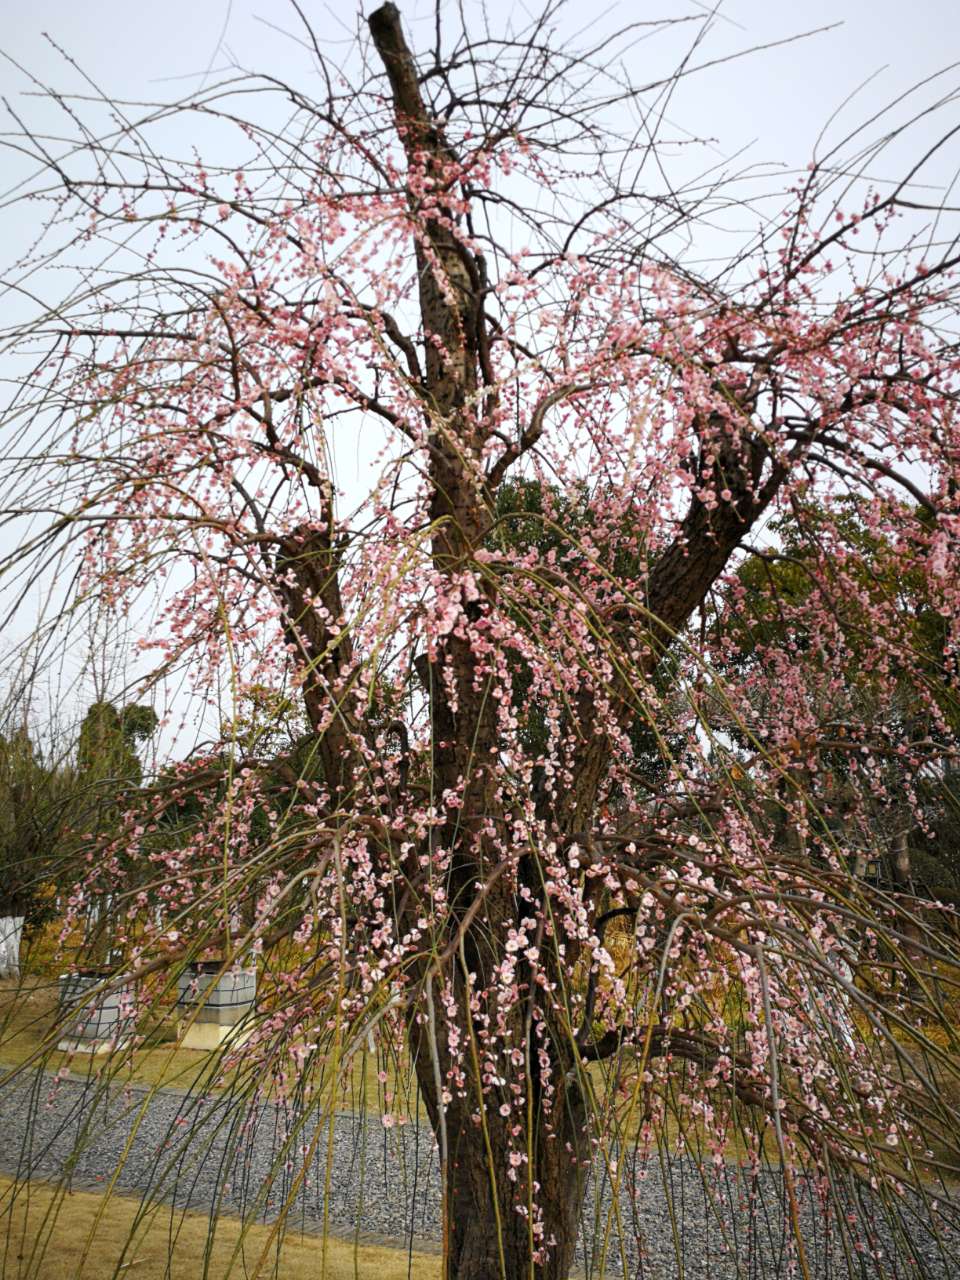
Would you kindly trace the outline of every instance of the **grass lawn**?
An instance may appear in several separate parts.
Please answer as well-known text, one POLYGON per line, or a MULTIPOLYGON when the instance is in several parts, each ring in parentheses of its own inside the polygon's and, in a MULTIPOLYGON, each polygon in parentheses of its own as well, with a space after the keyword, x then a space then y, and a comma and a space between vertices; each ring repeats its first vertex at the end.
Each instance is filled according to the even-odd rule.
POLYGON ((373 1245, 288 1233, 278 1249, 267 1226, 243 1227, 238 1219, 221 1216, 211 1244, 209 1216, 157 1206, 142 1215, 140 1201, 120 1196, 105 1197, 78 1191, 62 1195, 53 1185, 37 1182, 16 1185, 0 1176, 0 1275, 3 1280, 107 1280, 115 1276, 143 1280, 198 1280, 209 1249, 208 1275, 213 1279, 280 1276, 285 1280, 429 1280, 440 1277, 440 1256, 430 1253, 414 1253, 373 1245))
MULTIPOLYGON (((64 1065, 81 1075, 106 1063, 107 1055, 92 1057, 86 1054, 67 1055, 57 1052, 52 1034, 58 1001, 58 992, 55 980, 27 977, 20 982, 0 980, 0 1079, 4 1078, 2 1067, 18 1067, 31 1060, 42 1061, 47 1070, 56 1070, 64 1065)), ((118 1075, 121 1081, 134 1080, 146 1084, 166 1084, 187 1087, 202 1069, 209 1056, 203 1052, 181 1049, 175 1044, 172 1029, 155 1036, 150 1046, 126 1055, 118 1075)))
MULTIPOLYGON (((81 1053, 70 1055, 58 1052, 53 1034, 58 998, 56 979, 29 975, 20 981, 0 979, 0 1084, 7 1073, 3 1068, 18 1068, 31 1061, 53 1072, 64 1066, 80 1076, 106 1069, 116 1083, 210 1090, 209 1075, 215 1056, 205 1051, 182 1048, 176 1041, 174 1022, 157 1020, 144 1038, 144 1044, 112 1054, 92 1055, 81 1053)), ((382 1111, 385 1088, 396 1100, 391 1107, 409 1114, 416 1101, 412 1080, 399 1080, 387 1063, 388 1081, 384 1084, 377 1079, 381 1065, 374 1054, 359 1052, 336 1090, 331 1086, 325 1105, 344 1110, 366 1110, 377 1115, 382 1111)))

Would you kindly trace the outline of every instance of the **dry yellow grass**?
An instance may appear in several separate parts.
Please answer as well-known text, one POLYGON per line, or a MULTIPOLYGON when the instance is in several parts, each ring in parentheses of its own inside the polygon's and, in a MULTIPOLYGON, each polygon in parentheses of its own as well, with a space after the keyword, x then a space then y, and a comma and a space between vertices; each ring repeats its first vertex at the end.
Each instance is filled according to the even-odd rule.
POLYGON ((211 1246, 209 1217, 205 1214, 176 1212, 159 1205, 141 1220, 139 1201, 117 1196, 106 1198, 87 1192, 74 1192, 61 1197, 53 1185, 35 1182, 16 1186, 8 1179, 0 1178, 1 1280, 109 1280, 114 1277, 136 1280, 196 1280, 205 1274, 212 1280, 281 1276, 286 1280, 391 1280, 437 1280, 440 1273, 440 1256, 423 1252, 413 1254, 381 1246, 287 1233, 278 1250, 267 1226, 253 1226, 244 1231, 236 1218, 219 1217, 211 1246), (204 1274, 204 1260, 209 1247, 208 1270, 204 1274))
MULTIPOLYGON (((20 983, 9 981, 0 982, 0 1080, 3 1076, 3 1067, 17 1067, 31 1061, 42 1061, 46 1069, 55 1070, 65 1065, 82 1073, 101 1066, 105 1060, 77 1054, 70 1063, 66 1055, 56 1052, 56 1039, 53 1033, 58 996, 56 985, 48 979, 26 978, 20 983)), ((139 1049, 125 1056, 117 1077, 122 1081, 133 1080, 146 1084, 164 1084, 189 1087, 201 1071, 209 1056, 201 1052, 180 1049, 173 1041, 139 1049)))
MULTIPOLYGON (((112 1056, 67 1055, 57 1052, 54 1028, 58 996, 56 982, 48 977, 29 976, 20 981, 0 980, 0 1083, 9 1069, 40 1062, 50 1072, 65 1067, 81 1075, 107 1069, 114 1082, 180 1088, 185 1090, 217 1088, 234 1081, 233 1075, 210 1082, 216 1055, 207 1052, 182 1048, 176 1041, 173 1022, 157 1023, 142 1045, 126 1048, 112 1056)), ((391 1109, 410 1114, 417 1105, 413 1080, 396 1072, 392 1063, 381 1063, 377 1056, 363 1051, 355 1056, 348 1071, 341 1075, 339 1086, 327 1088, 328 1102, 334 1109, 365 1110, 376 1114, 383 1110, 385 1091, 391 1094, 391 1109), (382 1085, 377 1075, 383 1066, 389 1079, 382 1085)), ((270 1080, 261 1082, 271 1092, 270 1080)))

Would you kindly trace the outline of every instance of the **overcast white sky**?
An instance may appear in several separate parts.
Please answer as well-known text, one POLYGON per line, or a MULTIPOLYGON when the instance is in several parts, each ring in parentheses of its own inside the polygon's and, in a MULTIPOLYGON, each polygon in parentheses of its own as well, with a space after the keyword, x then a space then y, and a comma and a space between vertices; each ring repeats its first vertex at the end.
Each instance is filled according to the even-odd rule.
MULTIPOLYGON (((675 128, 715 140, 698 167, 744 152, 736 163, 779 162, 792 169, 805 166, 821 127, 857 86, 865 85, 832 128, 837 138, 914 83, 960 57, 960 4, 953 0, 841 0, 725 0, 715 15, 698 63, 835 23, 834 29, 689 78, 671 102, 668 115, 675 128)), ((183 96, 238 64, 252 71, 266 71, 309 92, 320 84, 295 10, 284 0, 32 0, 27 3, 5 0, 0 49, 44 84, 68 90, 82 88, 79 74, 45 36, 49 35, 111 98, 158 101, 183 96)), ((696 0, 570 1, 556 21, 561 36, 580 46, 600 31, 636 21, 703 13, 710 7, 696 0)), ((344 66, 352 59, 358 25, 378 0, 300 0, 324 49, 344 66)), ((470 21, 486 19, 492 35, 502 35, 512 20, 520 27, 541 1, 461 0, 470 21)), ((670 72, 680 48, 675 38, 657 36, 633 46, 631 71, 635 80, 654 79, 670 72)), ((44 105, 23 95, 32 88, 26 75, 8 61, 0 60, 0 91, 19 114, 31 121, 44 121, 44 105)), ((401 0, 400 6, 415 44, 432 44, 434 0, 401 0)), ((30 210, 0 215, 0 258, 6 267, 13 246, 31 231, 30 210)), ((939 160, 934 179, 947 186, 960 166, 960 143, 939 160)), ((0 156, 0 191, 19 177, 15 158, 0 156)), ((205 138, 199 133, 183 140, 182 153, 194 142, 202 153, 205 138)), ((451 0, 444 8, 454 27, 458 4, 451 0)), ((944 79, 944 87, 960 83, 960 68, 944 79)))
MULTIPOLYGON (((714 56, 836 23, 837 29, 740 64, 735 75, 723 68, 691 80, 672 112, 691 132, 713 134, 727 154, 753 142, 752 158, 804 163, 820 124, 857 84, 878 73, 859 101, 866 105, 885 101, 912 82, 960 56, 960 5, 950 0, 808 0, 727 0, 719 5, 706 50, 714 56)), ((302 35, 295 11, 283 0, 139 0, 6 0, 0 47, 43 80, 69 83, 73 78, 43 35, 48 32, 110 95, 153 99, 185 92, 235 60, 251 69, 265 69, 308 86, 312 74, 309 53, 271 28, 270 23, 302 35)), ((573 33, 587 25, 592 31, 629 21, 695 14, 713 7, 695 0, 570 1, 558 20, 560 31, 573 33)), ((303 0, 302 7, 324 46, 346 58, 360 14, 375 8, 375 2, 303 0)), ((496 33, 540 6, 537 0, 461 0, 467 14, 478 17, 485 9, 490 29, 496 33)), ((431 38, 434 0, 402 0, 400 7, 411 30, 431 38)), ((637 76, 666 71, 664 43, 658 39, 636 46, 637 76)), ((16 94, 22 79, 10 66, 0 70, 4 95, 16 94)), ((446 4, 452 25, 457 5, 446 4)))

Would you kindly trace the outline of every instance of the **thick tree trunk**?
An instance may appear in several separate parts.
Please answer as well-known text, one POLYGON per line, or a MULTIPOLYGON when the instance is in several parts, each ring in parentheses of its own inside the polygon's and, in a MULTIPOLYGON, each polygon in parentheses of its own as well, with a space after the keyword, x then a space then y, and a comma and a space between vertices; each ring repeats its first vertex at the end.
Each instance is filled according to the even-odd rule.
POLYGON ((445 1181, 446 1215, 446 1268, 444 1280, 510 1280, 535 1276, 537 1280, 566 1280, 572 1267, 584 1196, 586 1167, 576 1165, 564 1147, 573 1135, 561 1133, 537 1144, 534 1154, 532 1177, 544 1189, 533 1196, 534 1216, 520 1212, 528 1184, 525 1177, 513 1185, 503 1176, 508 1165, 508 1146, 487 1117, 487 1134, 471 1123, 459 1130, 452 1141, 445 1181))
MULTIPOLYGON (((587 1110, 575 1067, 575 1050, 558 1026, 539 1040, 551 1056, 549 1097, 539 1074, 540 1052, 528 1052, 529 1074, 514 1073, 511 1084, 522 1083, 523 1094, 503 1117, 500 1108, 510 1095, 506 1087, 493 1087, 487 1073, 485 1090, 469 1070, 464 1097, 455 1089, 442 1101, 451 1061, 445 1047, 446 1036, 435 1025, 431 981, 426 978, 427 1016, 412 1019, 410 1026, 410 1048, 421 1092, 437 1140, 442 1168, 444 1256, 443 1280, 566 1280, 571 1271, 578 1237, 591 1152, 586 1123, 587 1110)), ((511 1040, 522 1045, 528 1009, 517 1008, 511 1040)), ((465 1008, 459 1026, 470 1025, 465 1008)), ((456 992, 461 1009, 464 992, 456 992)))
MULTIPOLYGON (((496 1001, 497 973, 509 929, 533 908, 506 881, 489 881, 504 854, 490 832, 508 826, 499 777, 500 730, 495 704, 471 642, 454 632, 416 667, 430 701, 432 729, 432 789, 459 798, 447 823, 435 832, 436 845, 452 853, 447 888, 454 911, 442 964, 417 975, 428 1007, 415 1003, 409 1030, 412 1056, 444 1164, 445 1280, 565 1280, 572 1268, 590 1152, 573 1048, 564 1048, 570 1027, 545 1035, 531 1058, 521 1099, 491 1083, 492 1069, 475 1067, 466 1095, 443 1103, 450 1067, 431 1004, 431 985, 457 950, 477 999, 496 1001), (540 1051, 551 1054, 549 1092, 537 1076, 540 1051)), ((497 395, 485 318, 486 268, 482 255, 457 232, 464 220, 455 182, 460 159, 434 112, 396 6, 388 0, 368 16, 369 33, 383 66, 409 168, 408 201, 419 230, 411 246, 417 261, 425 401, 424 426, 429 445, 433 569, 452 586, 482 544, 490 519, 490 488, 483 483, 487 447, 496 424, 485 412, 497 395), (425 183, 434 195, 424 203, 425 183)), ((658 622, 649 628, 648 675, 703 599, 745 534, 770 502, 783 476, 759 436, 741 449, 716 445, 718 464, 732 493, 731 502, 710 509, 695 494, 674 542, 659 558, 649 575, 647 607, 658 622)), ((585 681, 577 710, 582 748, 570 767, 576 783, 552 804, 556 832, 590 831, 612 750, 612 737, 599 726, 593 681, 585 681)), ((524 1009, 518 1004, 506 1015, 511 1027, 483 1047, 493 1055, 530 1042, 524 1009)), ((539 435, 536 407, 518 445, 509 447, 487 478, 499 480, 539 435)), ((460 1035, 473 1034, 471 998, 459 990, 453 1014, 460 1035)), ((638 712, 634 689, 613 688, 625 729, 638 712)), ((725 439, 726 419, 699 423, 705 438, 725 439)), ((536 998, 536 991, 517 977, 523 1001, 536 998)), ((538 874, 525 887, 535 896, 542 888, 538 874)), ((501 1073, 517 1083, 516 1065, 501 1073)))
MULTIPOLYGON (((579 1231, 589 1159, 583 1099, 578 1085, 561 1080, 548 1119, 542 1114, 538 1100, 533 1107, 533 1131, 518 1138, 510 1134, 517 1121, 516 1111, 505 1120, 494 1105, 480 1108, 474 1100, 455 1098, 443 1108, 442 1120, 437 1103, 432 1064, 421 1056, 423 1037, 414 1037, 418 1076, 441 1152, 444 1193, 444 1280, 566 1280, 571 1271, 579 1231), (518 1150, 528 1158, 516 1168, 516 1182, 506 1175, 518 1150)), ((536 1082, 526 1082, 536 1096, 536 1082)))

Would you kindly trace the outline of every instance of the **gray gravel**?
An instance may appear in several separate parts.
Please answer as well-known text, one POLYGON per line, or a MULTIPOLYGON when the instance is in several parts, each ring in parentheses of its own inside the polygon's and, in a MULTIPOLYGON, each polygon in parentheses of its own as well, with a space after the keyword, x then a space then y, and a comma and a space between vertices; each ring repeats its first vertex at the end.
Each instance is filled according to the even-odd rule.
MULTIPOLYGON (((70 1078, 55 1085, 50 1076, 38 1073, 0 1090, 0 1167, 21 1177, 60 1177, 68 1170, 74 1186, 97 1186, 112 1177, 120 1163, 117 1189, 172 1203, 179 1208, 204 1208, 270 1219, 291 1194, 301 1149, 317 1139, 310 1175, 297 1190, 292 1226, 422 1247, 438 1240, 440 1212, 438 1161, 432 1135, 416 1123, 386 1131, 376 1117, 342 1113, 319 1121, 266 1102, 254 1108, 221 1095, 203 1096, 137 1087, 107 1090, 96 1081, 70 1078)), ((749 1183, 733 1164, 709 1170, 707 1187, 694 1162, 683 1157, 643 1167, 633 1151, 620 1162, 619 1234, 607 1177, 595 1178, 588 1191, 580 1263, 588 1277, 626 1273, 643 1280, 743 1280, 799 1275, 785 1222, 782 1179, 770 1172, 749 1183), (682 1242, 683 1269, 678 1266, 673 1232, 682 1242)), ((799 1186, 798 1195, 810 1280, 838 1280, 845 1276, 959 1280, 960 1235, 941 1223, 934 1234, 930 1207, 899 1203, 898 1210, 911 1238, 926 1237, 913 1266, 874 1203, 850 1204, 851 1228, 867 1246, 867 1253, 852 1251, 849 1269, 835 1228, 828 1234, 809 1187, 799 1186)))

